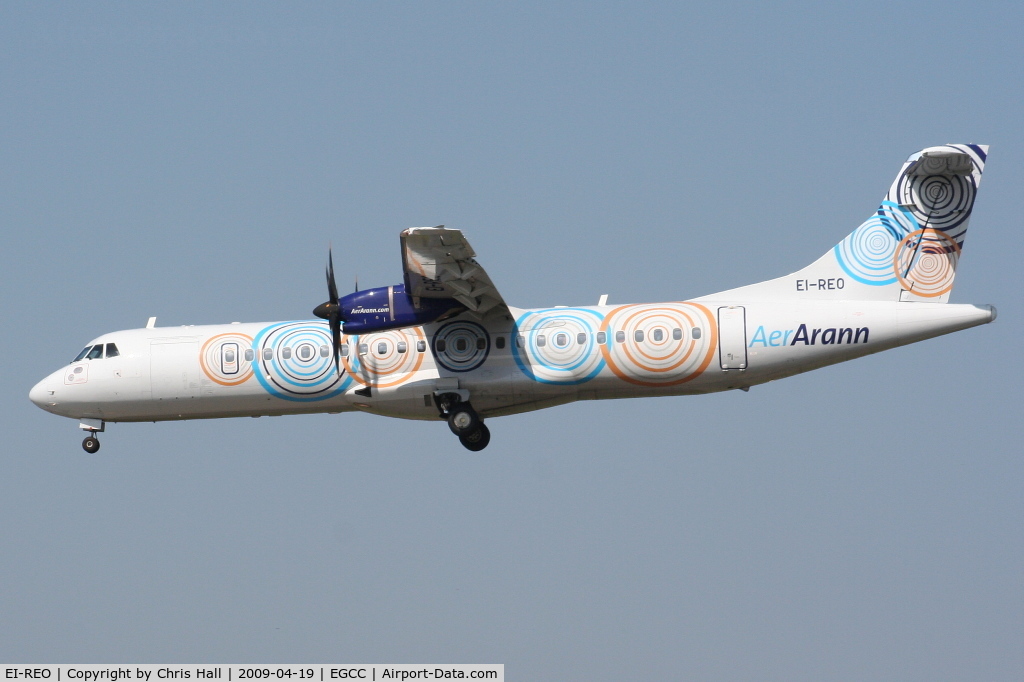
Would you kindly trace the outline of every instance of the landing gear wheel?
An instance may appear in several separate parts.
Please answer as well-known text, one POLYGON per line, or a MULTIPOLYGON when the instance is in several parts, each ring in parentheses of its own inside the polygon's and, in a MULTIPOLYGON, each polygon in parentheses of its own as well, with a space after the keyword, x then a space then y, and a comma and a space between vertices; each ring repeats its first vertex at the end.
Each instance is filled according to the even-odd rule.
POLYGON ((91 454, 96 453, 100 448, 100 443, 98 439, 94 436, 90 435, 85 438, 82 443, 82 446, 85 451, 91 454))
POLYGON ((459 435, 459 439, 463 446, 469 450, 475 452, 481 451, 489 445, 490 437, 490 433, 488 428, 481 422, 477 429, 473 431, 459 435))
POLYGON ((448 421, 449 427, 453 434, 461 437, 464 434, 472 433, 482 424, 478 415, 468 403, 458 403, 450 409, 448 416, 448 421))

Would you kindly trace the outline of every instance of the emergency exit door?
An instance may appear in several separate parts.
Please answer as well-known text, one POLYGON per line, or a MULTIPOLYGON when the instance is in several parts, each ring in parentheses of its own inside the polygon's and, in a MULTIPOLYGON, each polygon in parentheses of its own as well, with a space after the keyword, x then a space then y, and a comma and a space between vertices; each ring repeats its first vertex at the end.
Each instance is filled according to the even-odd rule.
POLYGON ((745 308, 741 306, 730 306, 718 308, 719 343, 720 365, 722 370, 744 370, 747 366, 747 350, 745 315, 745 308))

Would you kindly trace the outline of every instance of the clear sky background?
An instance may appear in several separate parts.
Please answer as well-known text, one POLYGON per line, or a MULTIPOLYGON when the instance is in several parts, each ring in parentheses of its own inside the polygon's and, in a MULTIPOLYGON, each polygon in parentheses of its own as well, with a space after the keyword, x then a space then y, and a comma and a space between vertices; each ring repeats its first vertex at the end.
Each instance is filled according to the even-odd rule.
POLYGON ((514 680, 700 679, 705 680, 1019 680, 1024 678, 1024 503, 1021 236, 1024 141, 1024 17, 1015 3, 545 3, 61 3, 0 4, 0 229, 3 235, 0 496, 0 660, 23 662, 501 662, 514 680), (483 454, 465 451, 443 425, 353 414, 109 426, 98 455, 84 454, 77 423, 41 412, 27 400, 29 388, 102 332, 143 326, 151 314, 163 325, 302 319, 326 296, 322 272, 332 240, 340 285, 383 286, 401 281, 398 233, 408 226, 444 224, 464 231, 508 302, 520 306, 680 300, 784 274, 812 262, 871 214, 909 153, 949 141, 993 145, 952 299, 998 306, 997 323, 740 392, 707 396, 582 403, 489 422, 494 439, 483 454))

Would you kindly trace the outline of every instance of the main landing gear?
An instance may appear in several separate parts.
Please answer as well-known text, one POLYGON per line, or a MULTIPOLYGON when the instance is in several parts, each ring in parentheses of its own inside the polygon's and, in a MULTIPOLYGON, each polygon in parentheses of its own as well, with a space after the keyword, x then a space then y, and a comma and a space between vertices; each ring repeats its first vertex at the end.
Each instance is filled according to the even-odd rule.
POLYGON ((96 453, 100 448, 100 441, 93 435, 89 435, 82 441, 82 446, 85 451, 91 454, 96 453))
POLYGON ((459 439, 461 444, 469 450, 475 452, 483 450, 490 442, 490 431, 468 401, 463 401, 460 395, 453 393, 445 393, 435 397, 440 411, 440 418, 447 420, 450 429, 459 439))

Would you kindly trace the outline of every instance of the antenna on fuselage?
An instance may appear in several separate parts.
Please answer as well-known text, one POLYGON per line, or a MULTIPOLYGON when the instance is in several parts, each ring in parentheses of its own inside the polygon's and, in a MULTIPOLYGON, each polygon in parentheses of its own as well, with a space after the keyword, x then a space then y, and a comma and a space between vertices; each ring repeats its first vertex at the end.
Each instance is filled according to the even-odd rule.
POLYGON ((148 321, 146 325, 146 329, 151 329, 155 328, 156 324, 156 319, 158 319, 154 316, 155 317, 149 317, 148 321))

